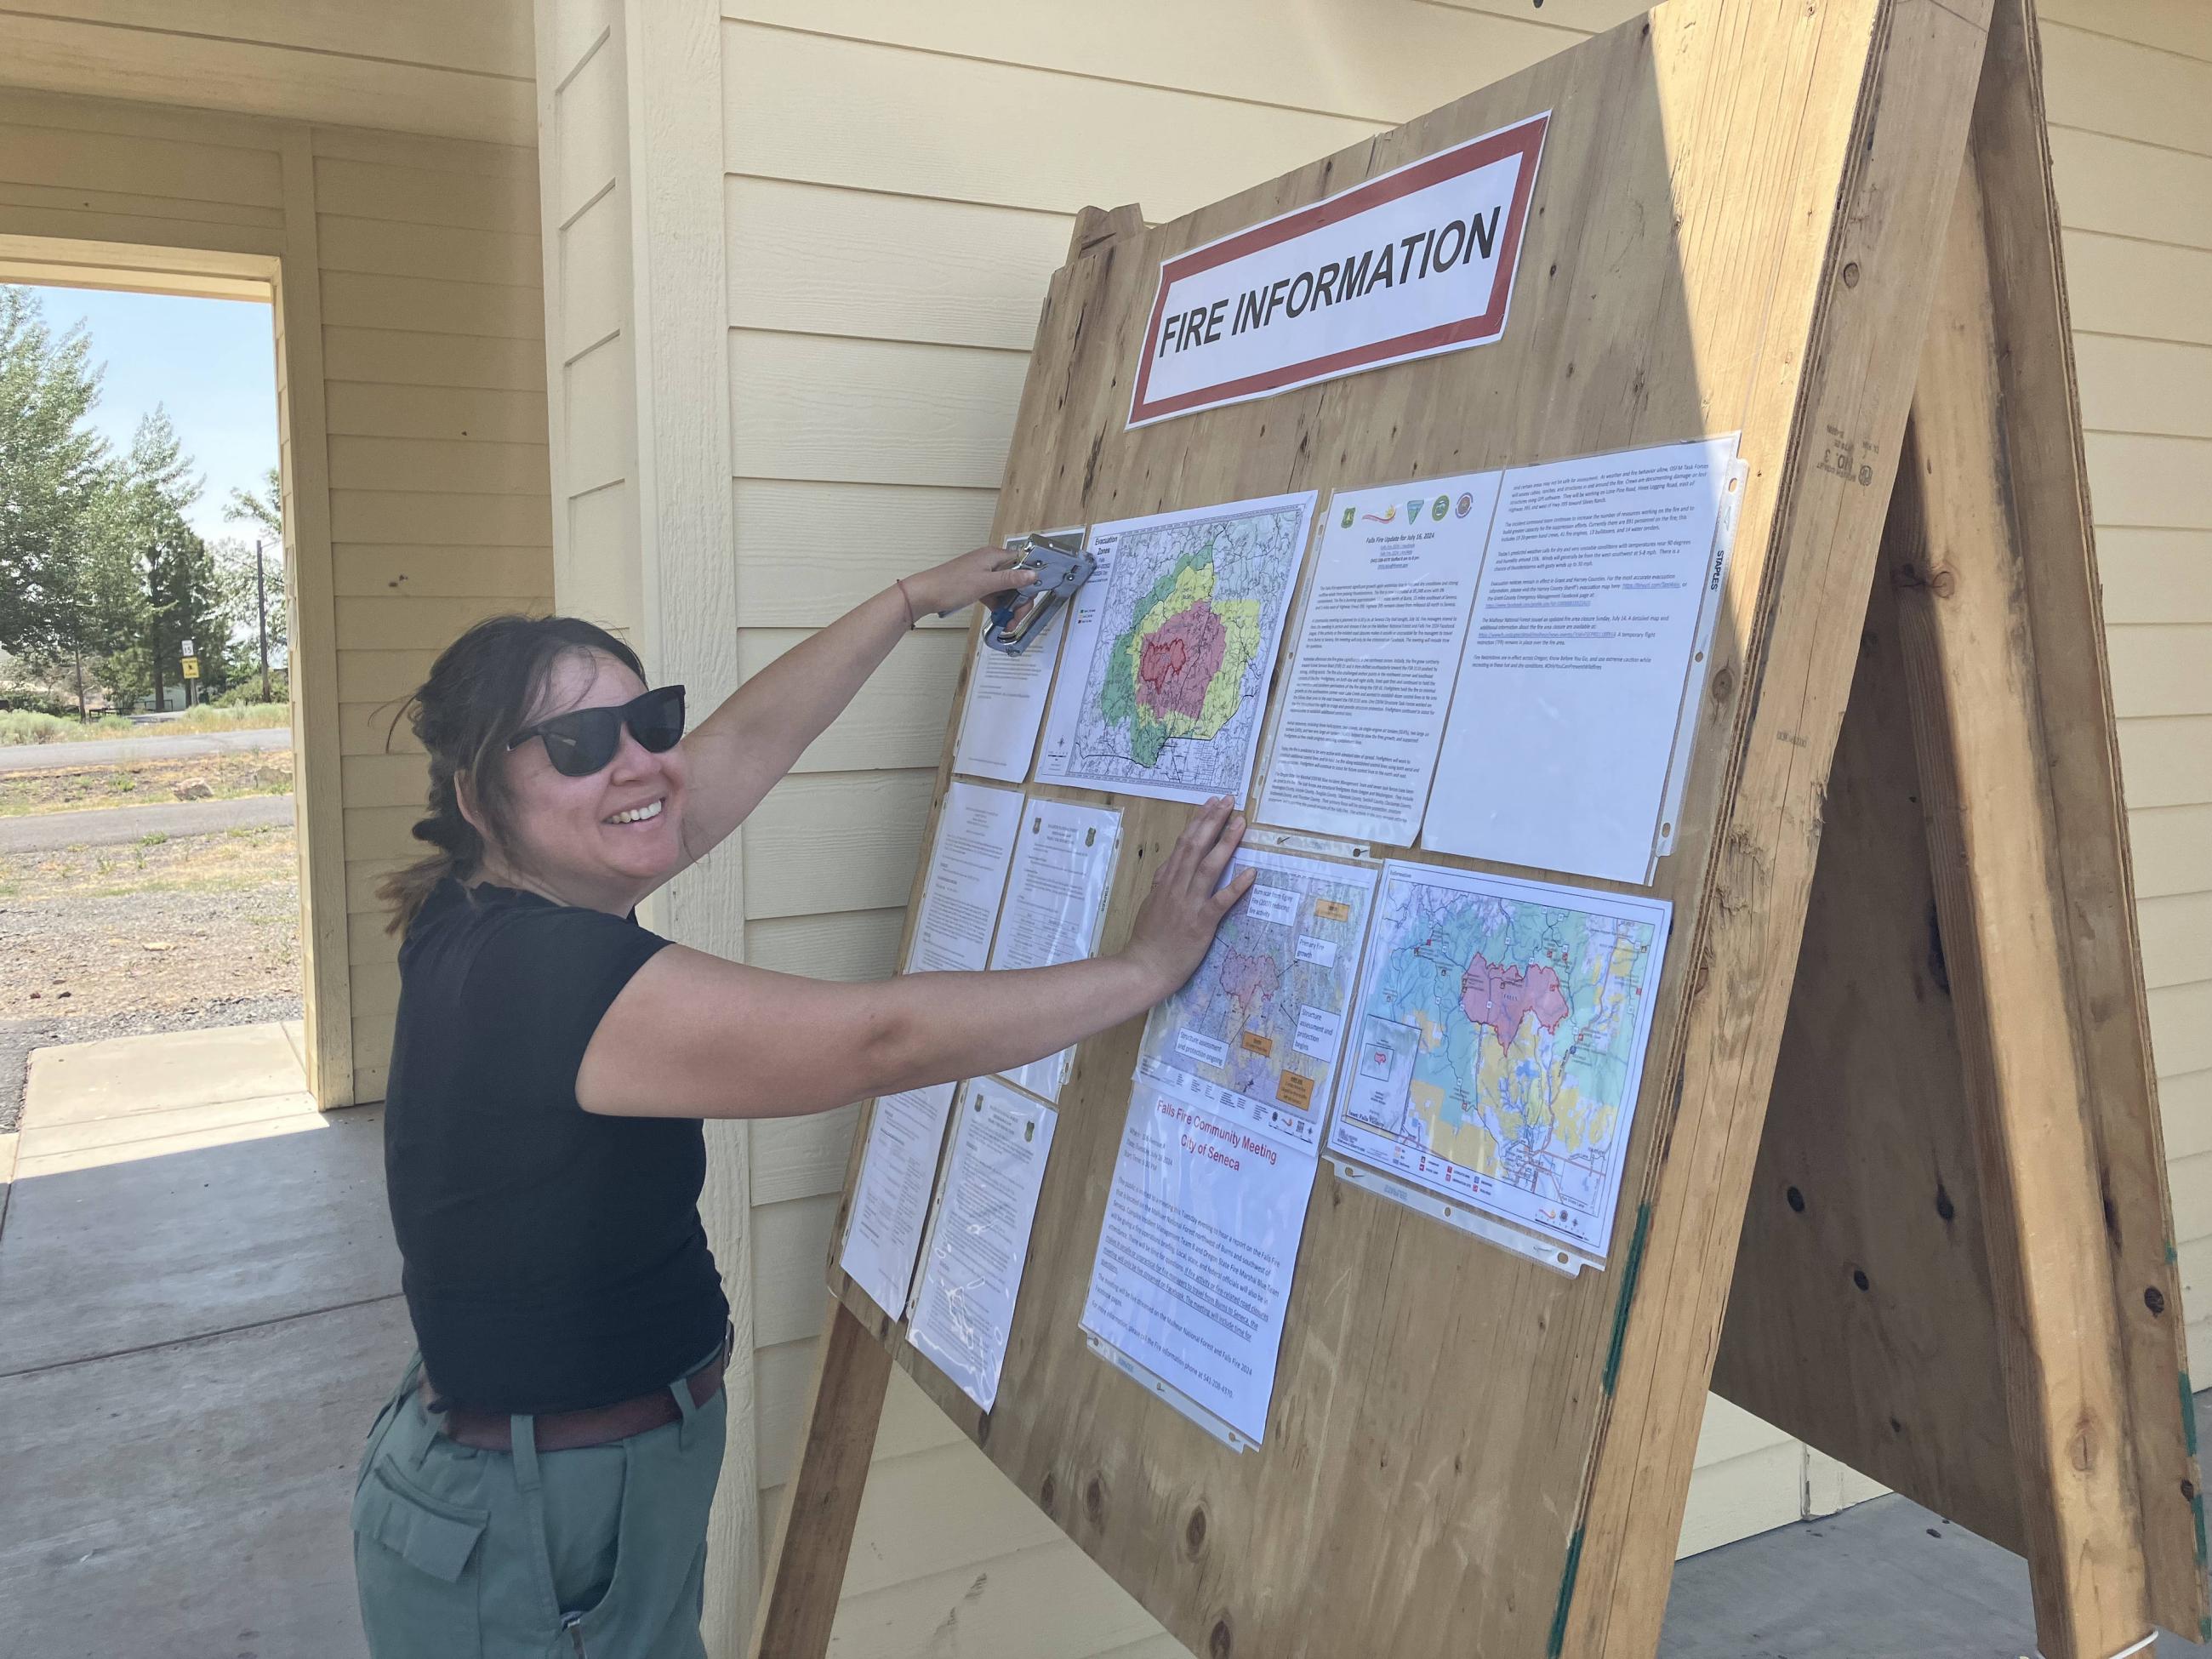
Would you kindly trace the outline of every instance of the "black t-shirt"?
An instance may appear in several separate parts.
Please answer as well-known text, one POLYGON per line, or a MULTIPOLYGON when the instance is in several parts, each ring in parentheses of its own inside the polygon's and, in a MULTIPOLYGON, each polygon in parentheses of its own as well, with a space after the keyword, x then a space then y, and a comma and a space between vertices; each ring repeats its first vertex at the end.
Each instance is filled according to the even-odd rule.
POLYGON ((629 920, 489 884, 468 888, 442 882, 411 925, 399 954, 402 985, 384 1119, 388 1199, 404 1264, 403 1285, 428 1376, 447 1400, 491 1412, 534 1413, 602 1406, 659 1389, 715 1348, 728 1311, 696 1206, 706 1170, 703 1127, 697 1119, 618 1117, 586 1113, 575 1099, 576 1073, 599 1019, 639 968, 668 942, 629 920))

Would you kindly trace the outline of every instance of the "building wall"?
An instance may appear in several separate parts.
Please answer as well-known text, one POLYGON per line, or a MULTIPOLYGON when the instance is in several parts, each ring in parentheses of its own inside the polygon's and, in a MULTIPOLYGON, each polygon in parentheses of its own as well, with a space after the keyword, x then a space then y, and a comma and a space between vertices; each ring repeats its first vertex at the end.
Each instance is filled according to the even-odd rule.
POLYGON ((44 0, 36 7, 0 10, 0 76, 21 87, 317 122, 531 144, 534 131, 530 8, 522 0, 44 0))
MULTIPOLYGON (((897 574, 987 533, 1041 296, 1080 205, 1138 202, 1152 220, 1171 217, 1516 70, 1633 12, 1628 1, 1324 0, 1290 13, 1264 2, 939 0, 927 8, 880 8, 860 0, 721 0, 720 76, 730 506, 738 664, 750 672, 897 574)), ((2205 202, 2212 184, 2212 23, 2179 0, 2051 0, 2044 6, 2052 117, 2155 1028, 2185 1275, 2212 1257, 2212 412, 2205 202)), ((945 1653, 1167 1655, 1177 1650, 896 1376, 845 1588, 836 1649, 843 1656, 945 1653)), ((638 222, 620 152, 651 140, 618 99, 623 0, 538 0, 548 156, 583 171, 547 184, 560 322, 562 601, 617 622, 649 617, 664 568, 636 539, 636 357, 624 355, 617 226, 638 222)), ((919 629, 737 838, 742 938, 726 947, 765 967, 850 978, 890 972, 962 646, 953 625, 919 629)), ((770 1540, 804 1413, 828 1237, 853 1122, 850 1114, 751 1128, 738 1188, 708 1206, 753 1337, 759 1540, 770 1540)), ((1743 1412, 1711 1401, 1680 1545, 1685 1553, 1873 1494, 1870 1484, 1743 1412)))
POLYGON ((548 605, 552 590, 534 149, 262 120, 0 88, 0 237, 41 239, 10 246, 51 256, 40 276, 268 295, 272 277, 284 291, 276 321, 291 598, 309 1008, 323 1104, 380 1098, 398 990, 393 951, 370 890, 379 877, 415 850, 408 832, 426 797, 423 763, 403 724, 387 740, 387 727, 442 644, 482 614, 548 605))

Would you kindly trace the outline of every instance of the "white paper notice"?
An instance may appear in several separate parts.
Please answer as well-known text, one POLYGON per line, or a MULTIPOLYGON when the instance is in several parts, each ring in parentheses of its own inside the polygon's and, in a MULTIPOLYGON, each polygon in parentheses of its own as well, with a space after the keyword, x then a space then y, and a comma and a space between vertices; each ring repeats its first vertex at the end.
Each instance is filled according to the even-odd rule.
POLYGON ((1225 1116, 1202 1100, 1139 1078, 1133 1097, 1111 1186, 1081 1327, 1255 1444, 1262 1442, 1290 1289, 1317 1161, 1312 1152, 1225 1116))
POLYGON ((933 1222, 909 1325, 909 1340, 980 1407, 989 1411, 995 1401, 1042 1183, 1056 1121, 1055 1111, 992 1079, 981 1079, 962 1086, 938 1212, 933 1222))
POLYGON ((906 964, 907 971, 981 970, 985 966, 1021 818, 1024 799, 1019 793, 955 781, 951 781, 939 820, 906 964))
POLYGON ((1483 569, 1420 846, 1507 863, 1638 883, 1648 880, 1709 556, 1737 435, 1512 469, 1504 477, 1483 569))
POLYGON ((1492 471, 1337 494, 1332 498, 1263 786, 1259 821, 1352 839, 1410 846, 1419 830, 1502 473, 1492 471))
POLYGON ((1075 601, 1037 763, 1038 779, 1188 803, 1224 794, 1242 800, 1249 788, 1287 607, 1299 576, 1316 495, 1310 491, 1095 526, 1089 542, 1097 568, 1075 601))
MULTIPOLYGON (((1053 672, 1066 630, 1067 607, 1065 604, 1018 655, 988 648, 979 633, 952 763, 954 772, 1018 784, 1026 779, 1046 707, 1053 672)), ((1046 532, 1057 538, 1078 535, 1078 529, 1046 532)))
POLYGON ((1638 883, 1648 880, 1716 526, 1738 436, 1735 435, 1511 470, 1504 480, 1420 844, 1485 860, 1638 883))
MULTIPOLYGON (((1025 803, 1000 923, 988 965, 994 969, 1036 968, 1083 959, 1096 952, 1118 851, 1121 815, 1117 811, 1032 799, 1025 803)), ((1011 1079, 1046 1099, 1056 1100, 1073 1054, 1072 1048, 1007 1073, 1011 1079)))
POLYGON ((840 1260, 840 1266, 883 1310, 896 1320, 905 1312, 921 1241, 945 1124, 957 1085, 949 1083, 879 1098, 875 1103, 840 1260))

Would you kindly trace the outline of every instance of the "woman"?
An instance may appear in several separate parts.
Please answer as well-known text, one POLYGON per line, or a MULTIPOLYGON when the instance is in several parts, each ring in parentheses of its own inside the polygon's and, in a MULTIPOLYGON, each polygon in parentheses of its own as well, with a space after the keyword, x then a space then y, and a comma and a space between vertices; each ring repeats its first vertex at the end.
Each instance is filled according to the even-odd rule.
POLYGON ((682 687, 648 689, 635 653, 602 629, 571 618, 495 617, 444 651, 414 700, 412 723, 430 758, 429 813, 413 831, 436 851, 387 879, 403 980, 385 1115, 388 1192, 419 1353, 372 1428, 352 1512, 363 1621, 376 1659, 562 1655, 645 1659, 699 1656, 707 1518, 722 1455, 726 1363, 726 1305, 696 1206, 705 1174, 702 1119, 817 1113, 856 1099, 1018 1066, 1141 1013, 1186 981, 1249 879, 1218 885, 1243 826, 1220 799, 1201 809, 1159 871, 1124 948, 1114 956, 1013 974, 927 974, 855 986, 769 973, 666 942, 635 923, 635 903, 738 827, 925 611, 957 610, 1009 585, 1005 552, 986 547, 893 585, 756 675, 685 738, 682 687))

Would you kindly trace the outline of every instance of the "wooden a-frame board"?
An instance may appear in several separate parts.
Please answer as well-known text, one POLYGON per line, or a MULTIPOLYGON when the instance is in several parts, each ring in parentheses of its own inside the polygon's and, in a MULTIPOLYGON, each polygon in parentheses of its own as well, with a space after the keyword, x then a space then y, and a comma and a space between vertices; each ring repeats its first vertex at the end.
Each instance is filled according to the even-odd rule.
MULTIPOLYGON (((981 1414, 830 1262, 835 1309, 754 1644, 762 1659, 824 1652, 885 1385, 895 1358, 1012 1482, 1197 1654, 1647 1656, 1655 1651, 1707 1387, 2028 1558, 2046 1659, 2104 1659, 2166 1627, 2203 1632, 2209 1608, 2182 1334, 2030 0, 1674 0, 1642 18, 1365 143, 1158 228, 1131 209, 1085 212, 1045 305, 997 516, 1002 535, 1302 489, 1356 488, 1740 430, 1750 475, 1677 838, 1651 889, 1676 907, 1609 1266, 1567 1278, 1340 1182, 1324 1166, 1308 1212, 1264 1447, 1237 1455, 1089 1353, 1078 1328, 1131 1084, 1136 1023, 1083 1044, 1061 1109, 995 1410, 981 1414), (1161 258, 1540 110, 1553 112, 1507 331, 1498 343, 1128 431, 1129 380, 1161 258)), ((1115 946, 1188 808, 1121 798, 1126 825, 1105 943, 1115 946)))

